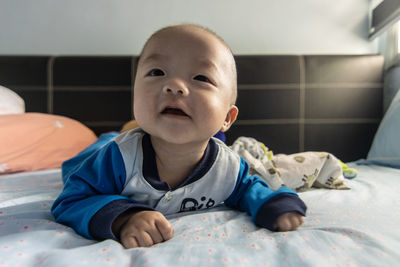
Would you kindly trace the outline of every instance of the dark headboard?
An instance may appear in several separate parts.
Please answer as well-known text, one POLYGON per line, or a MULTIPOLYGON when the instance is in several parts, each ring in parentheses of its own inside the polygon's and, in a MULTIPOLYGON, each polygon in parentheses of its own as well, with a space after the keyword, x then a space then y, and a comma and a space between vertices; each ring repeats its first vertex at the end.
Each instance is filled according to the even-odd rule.
MULTIPOLYGON (((345 161, 365 158, 382 116, 383 60, 382 55, 332 55, 328 56, 320 55, 304 56, 280 55, 238 55, 236 59, 238 71, 238 83, 239 93, 237 104, 240 110, 238 120, 227 133, 227 143, 231 144, 238 136, 251 136, 264 143, 276 153, 295 153, 301 151, 328 151, 345 161)), ((119 130, 123 123, 132 119, 132 90, 137 56, 0 56, 0 84, 15 91, 25 100, 27 112, 53 113, 70 117, 79 120, 99 134, 106 131, 119 130)))

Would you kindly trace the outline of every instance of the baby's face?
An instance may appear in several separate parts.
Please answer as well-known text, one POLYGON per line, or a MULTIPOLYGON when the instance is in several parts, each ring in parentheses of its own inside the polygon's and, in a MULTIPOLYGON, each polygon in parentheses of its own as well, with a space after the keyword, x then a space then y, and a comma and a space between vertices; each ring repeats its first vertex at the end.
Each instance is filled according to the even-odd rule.
POLYGON ((176 28, 163 31, 152 37, 146 46, 139 61, 134 90, 134 110, 135 118, 142 129, 155 137, 171 143, 182 144, 193 142, 204 142, 220 130, 227 130, 236 118, 237 110, 233 104, 232 93, 235 83, 232 67, 234 61, 230 52, 216 37, 201 29, 176 28))

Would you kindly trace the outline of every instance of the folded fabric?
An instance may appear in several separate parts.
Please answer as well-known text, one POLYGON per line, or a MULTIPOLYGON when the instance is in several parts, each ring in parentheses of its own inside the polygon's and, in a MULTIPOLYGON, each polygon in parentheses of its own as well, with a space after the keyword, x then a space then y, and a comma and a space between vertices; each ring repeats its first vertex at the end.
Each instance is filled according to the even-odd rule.
MULTIPOLYGON (((249 163, 252 172, 257 174, 266 181, 274 191, 283 185, 299 192, 308 190, 312 187, 318 188, 341 189, 350 189, 344 182, 343 169, 343 163, 330 153, 324 152, 305 152, 287 155, 283 154, 274 155, 264 144, 253 138, 247 137, 240 137, 232 144, 232 149, 242 157, 249 163)), ((353 179, 356 174, 356 170, 347 168, 346 171, 353 179)))

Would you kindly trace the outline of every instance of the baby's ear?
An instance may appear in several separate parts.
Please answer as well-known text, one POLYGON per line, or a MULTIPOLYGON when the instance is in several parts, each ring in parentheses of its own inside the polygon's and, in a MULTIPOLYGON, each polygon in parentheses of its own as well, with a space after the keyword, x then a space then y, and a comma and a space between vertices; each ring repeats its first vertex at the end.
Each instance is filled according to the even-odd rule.
POLYGON ((222 127, 221 126, 221 131, 224 132, 226 132, 236 120, 238 113, 238 108, 234 105, 232 105, 229 110, 226 117, 222 127))

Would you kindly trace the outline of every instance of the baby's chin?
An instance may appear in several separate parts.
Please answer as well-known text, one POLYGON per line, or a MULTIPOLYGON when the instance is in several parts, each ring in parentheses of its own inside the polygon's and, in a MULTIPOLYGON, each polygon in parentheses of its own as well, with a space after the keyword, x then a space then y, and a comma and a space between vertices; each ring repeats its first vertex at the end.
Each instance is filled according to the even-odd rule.
POLYGON ((150 135, 153 143, 155 142, 162 143, 166 145, 170 145, 183 146, 183 145, 202 146, 206 143, 208 143, 210 139, 213 135, 213 131, 202 131, 194 127, 194 128, 189 125, 187 125, 180 127, 176 124, 171 124, 160 122, 158 124, 142 123, 139 122, 141 129, 150 135))
POLYGON ((153 143, 155 142, 159 143, 163 143, 164 145, 177 146, 203 146, 208 143, 211 137, 212 136, 191 136, 182 132, 178 133, 174 131, 170 133, 163 132, 158 134, 156 133, 147 132, 150 134, 153 143))

